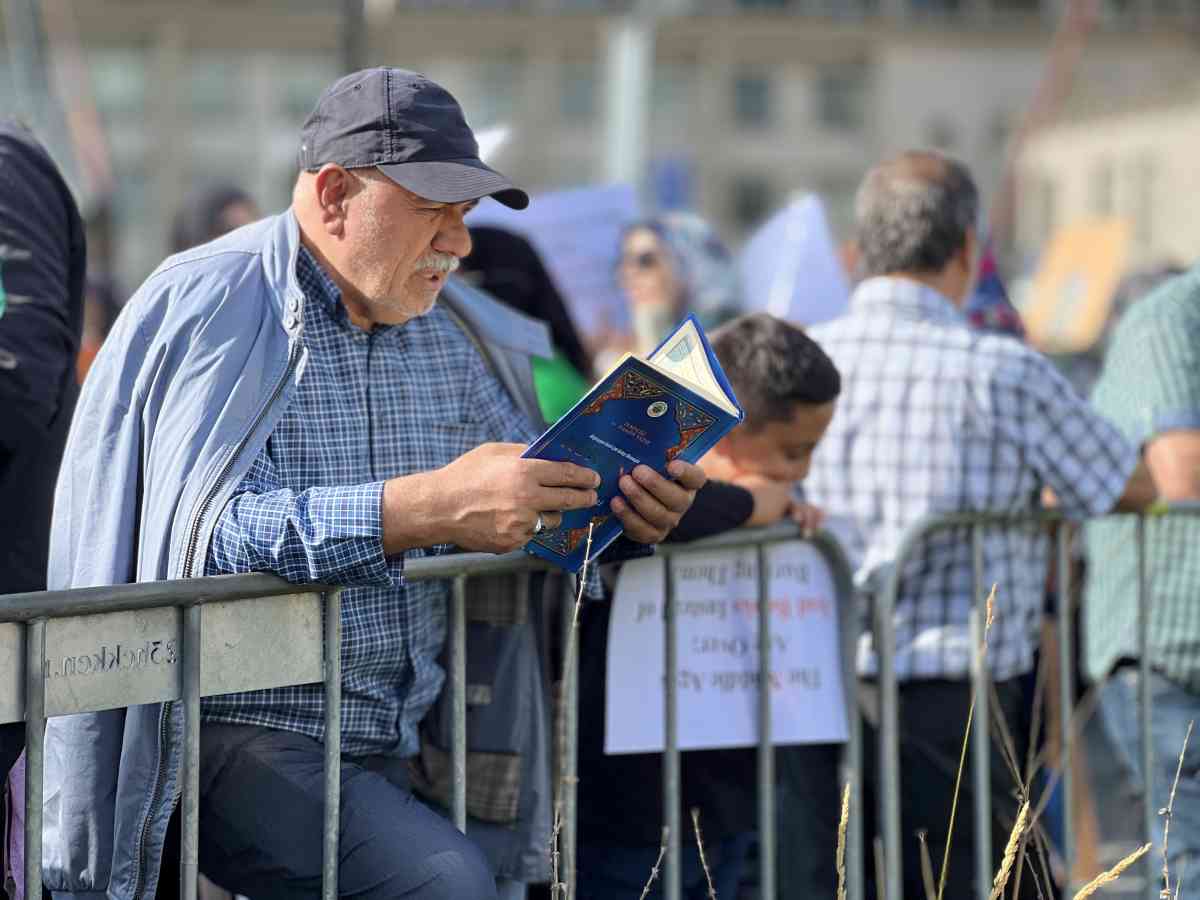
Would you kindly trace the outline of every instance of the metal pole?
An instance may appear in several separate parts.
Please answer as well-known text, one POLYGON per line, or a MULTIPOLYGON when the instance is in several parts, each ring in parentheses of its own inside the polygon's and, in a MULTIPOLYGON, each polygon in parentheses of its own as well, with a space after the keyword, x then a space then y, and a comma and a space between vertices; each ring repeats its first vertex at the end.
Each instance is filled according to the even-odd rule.
POLYGON ((1065 837, 1063 850, 1067 887, 1070 888, 1075 856, 1072 805, 1072 760, 1074 741, 1072 718, 1074 699, 1074 663, 1072 651, 1073 627, 1073 613, 1070 594, 1070 556, 1068 524, 1064 521, 1058 524, 1057 539, 1057 574, 1059 609, 1060 728, 1062 753, 1061 778, 1064 830, 1065 837))
POLYGON ((467 576, 461 575, 453 579, 449 623, 449 671, 451 706, 451 717, 452 818, 457 828, 466 833, 466 690, 465 645, 466 641, 465 612, 467 576))
POLYGON ((325 783, 325 816, 324 823, 322 900, 337 900, 338 889, 340 804, 341 721, 341 590, 332 590, 326 594, 325 611, 325 660, 324 679, 325 701, 325 749, 324 761, 325 783))
POLYGON ((563 577, 564 648, 573 648, 564 661, 563 679, 565 685, 562 710, 563 734, 561 785, 563 808, 561 860, 563 864, 562 879, 567 886, 566 897, 574 897, 576 884, 578 753, 578 693, 579 659, 577 634, 573 638, 576 597, 571 578, 563 577))
POLYGON ((202 644, 202 605, 192 605, 183 610, 184 625, 182 646, 183 662, 183 688, 185 743, 184 748, 184 779, 182 793, 180 896, 185 900, 196 900, 198 889, 198 841, 200 746, 200 692, 202 644))
MULTIPOLYGON (((1146 520, 1144 515, 1138 514, 1136 522, 1137 583, 1137 618, 1139 669, 1138 684, 1139 704, 1138 702, 1141 768, 1144 786, 1143 805, 1145 841, 1152 842, 1157 822, 1157 806, 1154 799, 1155 783, 1153 761, 1151 674, 1149 654, 1149 596, 1146 563, 1146 520)), ((1145 862, 1146 876, 1146 898, 1159 897, 1160 877, 1153 854, 1147 854, 1145 862)))
POLYGON ((46 620, 38 619, 28 623, 25 630, 26 640, 26 749, 24 873, 26 898, 40 898, 42 894, 42 829, 45 732, 45 650, 46 620))
POLYGON ((880 816, 883 826, 884 865, 886 888, 882 895, 890 899, 903 897, 903 874, 900 799, 900 777, 899 696, 894 659, 896 643, 894 608, 899 591, 900 569, 906 559, 899 553, 884 590, 876 601, 875 646, 879 664, 879 736, 878 759, 880 816))
POLYGON ((366 48, 367 42, 365 4, 364 0, 342 0, 341 46, 341 64, 344 73, 354 72, 366 67, 366 48))
POLYGON ((776 897, 775 876, 776 838, 774 808, 774 787, 775 783, 771 711, 771 642, 770 573, 767 546, 760 543, 757 548, 758 583, 759 655, 759 734, 758 759, 758 806, 760 861, 760 898, 772 898, 776 897))
POLYGON ((975 599, 971 616, 972 654, 972 676, 975 704, 973 730, 974 745, 973 749, 975 794, 974 812, 975 826, 976 892, 980 900, 985 900, 990 895, 992 884, 991 870, 992 842, 991 829, 989 679, 984 644, 986 629, 986 595, 984 589, 983 554, 983 528, 977 524, 972 529, 972 545, 975 599))
POLYGON ((605 177, 609 182, 631 184, 640 192, 645 182, 647 136, 649 129, 649 101, 653 70, 655 21, 648 15, 632 13, 615 20, 609 27, 607 41, 607 82, 605 134, 605 177))
POLYGON ((672 560, 668 556, 664 561, 664 754, 663 762, 664 778, 664 823, 667 830, 667 851, 663 883, 664 900, 681 900, 680 819, 680 764, 677 728, 677 655, 675 589, 672 560))

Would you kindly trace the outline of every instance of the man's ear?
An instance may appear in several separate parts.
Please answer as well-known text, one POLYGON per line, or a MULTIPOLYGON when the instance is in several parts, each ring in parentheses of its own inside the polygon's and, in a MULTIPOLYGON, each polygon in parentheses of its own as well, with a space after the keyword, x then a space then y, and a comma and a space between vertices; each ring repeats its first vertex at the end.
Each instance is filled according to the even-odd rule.
POLYGON ((329 235, 340 238, 345 235, 346 202, 354 188, 354 177, 347 170, 335 164, 326 164, 318 172, 314 181, 314 190, 321 217, 321 225, 329 235))

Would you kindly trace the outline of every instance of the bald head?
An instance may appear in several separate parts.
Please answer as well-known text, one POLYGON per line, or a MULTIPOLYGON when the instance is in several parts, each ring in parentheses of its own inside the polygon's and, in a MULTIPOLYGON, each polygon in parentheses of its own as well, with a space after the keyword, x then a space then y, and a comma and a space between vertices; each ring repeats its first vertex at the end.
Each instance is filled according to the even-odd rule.
POLYGON ((970 270, 974 244, 974 233, 979 204, 978 191, 968 170, 963 164, 935 152, 915 151, 905 153, 872 169, 861 184, 856 201, 857 235, 861 267, 865 277, 902 274, 928 279, 944 275, 949 267, 961 265, 970 270))

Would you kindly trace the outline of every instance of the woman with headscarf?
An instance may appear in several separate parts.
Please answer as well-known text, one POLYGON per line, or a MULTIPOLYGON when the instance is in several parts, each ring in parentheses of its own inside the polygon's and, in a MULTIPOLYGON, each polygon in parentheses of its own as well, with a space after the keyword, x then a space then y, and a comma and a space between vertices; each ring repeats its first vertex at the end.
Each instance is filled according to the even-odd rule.
POLYGON ((471 228, 472 253, 462 260, 459 272, 466 280, 510 306, 549 325, 554 352, 553 360, 533 357, 533 376, 542 413, 547 422, 554 423, 591 388, 593 372, 592 359, 579 338, 563 299, 536 250, 525 238, 499 228, 482 226, 471 228))
POLYGON ((695 313, 705 329, 711 329, 739 312, 738 280, 733 256, 710 225, 693 213, 671 212, 629 226, 622 237, 618 276, 628 300, 637 353, 648 354, 686 314, 695 313))

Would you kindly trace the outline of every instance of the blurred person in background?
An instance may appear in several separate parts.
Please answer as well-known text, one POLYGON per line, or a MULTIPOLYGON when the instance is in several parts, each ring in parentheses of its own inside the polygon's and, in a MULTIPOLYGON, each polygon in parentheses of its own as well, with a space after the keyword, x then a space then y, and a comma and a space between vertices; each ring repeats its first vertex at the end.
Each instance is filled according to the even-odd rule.
MULTIPOLYGON (((983 334, 971 327, 963 311, 977 273, 978 189, 964 165, 934 152, 908 152, 872 169, 861 184, 856 203, 857 240, 864 279, 855 289, 847 315, 810 330, 840 370, 844 386, 828 433, 817 450, 805 488, 808 500, 848 522, 845 547, 865 602, 881 591, 907 530, 929 515, 970 511, 1035 512, 1043 486, 1051 487, 1067 515, 1083 517, 1149 506, 1156 491, 1135 447, 1079 397, 1046 359, 1012 337, 983 334)), ((971 696, 971 610, 975 607, 972 543, 966 528, 927 541, 905 568, 896 602, 894 662, 900 690, 902 844, 905 897, 923 896, 918 831, 927 831, 932 857, 941 861, 971 696)), ((1032 669, 1042 613, 1049 546, 1040 527, 986 529, 983 540, 983 583, 998 585, 995 618, 988 639, 987 659, 995 685, 996 704, 1021 754, 1029 743, 1022 726, 1027 714, 1019 679, 1032 669)), ((863 809, 869 838, 875 835, 879 763, 876 753, 878 657, 869 632, 860 640, 858 664, 865 704, 863 809)), ((973 879, 976 841, 971 814, 957 816, 946 881, 959 894, 973 879)), ((1004 759, 992 749, 994 834, 1006 836, 1015 817, 1017 788, 1004 759)), ((1022 880, 1022 896, 1035 896, 1034 878, 1022 880)), ((971 809, 972 789, 964 783, 961 808, 971 809)), ((868 896, 879 896, 870 865, 868 896)), ((998 864, 1005 840, 990 849, 998 864)), ((835 778, 813 769, 810 778, 835 778)))
POLYGON ((591 357, 581 342, 565 303, 537 251, 525 238, 500 228, 482 226, 471 228, 472 250, 459 269, 460 277, 517 310, 549 325, 554 358, 532 357, 533 376, 543 417, 549 423, 555 422, 585 394, 594 381, 591 357))
MULTIPOLYGON (((86 263, 85 235, 81 217, 69 188, 47 151, 22 124, 0 120, 0 513, 0 595, 45 590, 54 486, 77 395, 75 365, 83 319, 83 288, 86 263)), ((24 724, 0 725, 0 785, 24 746, 24 724)))
POLYGON ((694 312, 707 330, 713 328, 740 311, 738 280, 733 256, 712 227, 693 213, 672 212, 631 225, 622 236, 618 266, 619 281, 628 301, 634 339, 634 352, 642 356, 651 352, 684 316, 694 312))
POLYGON ((174 218, 171 233, 171 253, 178 253, 209 242, 242 226, 258 220, 261 216, 259 209, 247 191, 231 182, 218 181, 197 186, 191 190, 174 218))
MULTIPOLYGON (((1199 266, 1160 285, 1127 311, 1113 333, 1092 399, 1096 408, 1114 421, 1126 439, 1140 448, 1164 501, 1200 503, 1200 270, 1199 266)), ((1189 724, 1200 717, 1200 518, 1151 518, 1145 523, 1146 571, 1148 582, 1148 648, 1151 684, 1153 755, 1149 796, 1143 799, 1154 809, 1166 809, 1179 766, 1182 770, 1171 818, 1166 864, 1177 880, 1200 864, 1200 743, 1193 734, 1181 759, 1189 724)), ((1084 606, 1085 661, 1088 679, 1100 686, 1100 708, 1104 725, 1130 774, 1141 783, 1141 733, 1139 716, 1138 579, 1136 523, 1130 518, 1114 518, 1085 525, 1088 566, 1084 606)), ((1155 853, 1162 855, 1163 834, 1154 830, 1155 853)), ((1198 895, 1189 886, 1185 896, 1198 895)))
MULTIPOLYGON (((740 527, 769 525, 789 517, 809 532, 820 526, 820 511, 796 499, 795 490, 807 473, 812 454, 829 423, 841 387, 838 372, 827 355, 800 328, 762 312, 736 318, 713 332, 711 345, 747 415, 742 425, 728 434, 701 461, 721 474, 706 483, 668 540, 693 541, 740 527)), ((580 625, 578 900, 617 900, 637 896, 659 853, 662 815, 662 754, 605 754, 604 739, 610 605, 598 603, 583 607, 580 625)), ((754 749, 688 751, 681 755, 681 821, 690 822, 690 809, 698 807, 716 894, 735 899, 758 823, 756 792, 757 755, 754 749)), ((801 804, 806 811, 829 793, 833 801, 814 816, 829 821, 829 836, 835 841, 838 788, 836 776, 826 785, 797 784, 792 775, 803 768, 809 753, 837 758, 837 748, 778 747, 781 803, 801 804)), ((831 843, 798 842, 789 820, 780 818, 778 835, 781 873, 804 867, 820 873, 815 882, 832 889, 822 893, 789 893, 796 879, 780 885, 780 897, 831 896, 835 881, 831 843)), ((687 899, 696 900, 709 896, 697 847, 682 841, 682 881, 687 899)), ((648 897, 661 897, 661 886, 656 882, 648 897)))
MULTIPOLYGON (((497 897, 496 876, 478 845, 414 795, 411 765, 422 749, 419 732, 444 683, 447 585, 404 582, 405 560, 440 553, 448 546, 493 553, 514 550, 561 521, 562 510, 593 507, 599 476, 578 466, 520 457, 538 430, 528 357, 549 347, 543 328, 477 291, 445 285, 471 244, 463 217, 485 195, 522 210, 528 195, 483 162, 459 104, 445 89, 415 72, 380 67, 349 74, 325 90, 302 129, 291 208, 165 261, 130 299, 94 363, 74 418, 56 494, 49 581, 53 588, 265 571, 297 583, 343 584, 339 893, 344 897, 444 900, 497 897)), ((325 695, 320 683, 204 698, 200 744, 200 867, 217 885, 258 899, 312 897, 321 887, 325 695)), ((47 886, 58 895, 105 894, 114 900, 154 896, 166 845, 178 846, 177 786, 182 776, 181 705, 151 705, 52 719, 47 727, 44 828, 47 886)), ((676 460, 667 479, 642 466, 634 471, 637 487, 612 502, 628 539, 655 544, 677 525, 704 479, 702 469, 676 460)), ((523 714, 491 690, 473 738, 505 749, 523 714)), ((544 868, 548 835, 535 847, 512 850, 544 868)), ((518 791, 512 803, 536 802, 518 791)))

